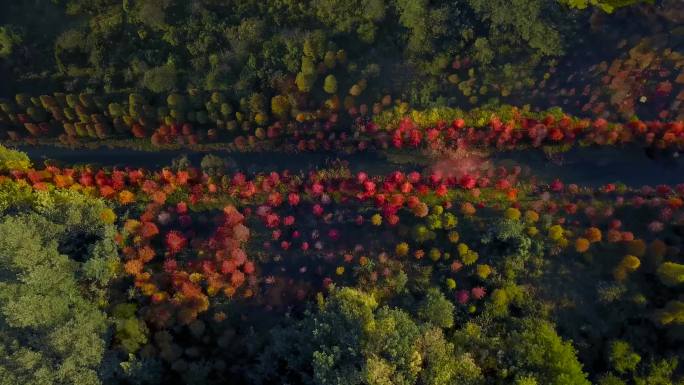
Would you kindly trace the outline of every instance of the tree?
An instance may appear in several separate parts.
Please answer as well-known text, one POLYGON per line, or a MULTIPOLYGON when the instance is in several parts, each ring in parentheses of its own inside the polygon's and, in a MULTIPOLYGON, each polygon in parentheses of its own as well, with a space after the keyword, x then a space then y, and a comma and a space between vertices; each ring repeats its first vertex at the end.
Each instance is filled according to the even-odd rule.
POLYGON ((213 176, 220 176, 226 173, 229 164, 228 160, 222 158, 218 156, 212 154, 208 154, 201 159, 200 166, 202 171, 208 175, 213 176))
POLYGON ((158 359, 150 358, 144 358, 140 359, 133 354, 129 354, 128 360, 117 364, 111 371, 113 375, 119 377, 132 384, 137 385, 156 385, 161 383, 162 371, 162 366, 158 359))
POLYGON ((508 317, 496 321, 488 316, 484 315, 466 323, 452 333, 450 341, 462 351, 476 352, 476 362, 485 372, 490 373, 492 377, 487 377, 484 383, 568 385, 589 385, 571 343, 562 340, 557 334, 552 323, 533 315, 520 319, 508 317), (495 361, 490 359, 496 355, 495 361), (502 366, 509 369, 501 370, 502 366))
POLYGON ((600 377, 598 384, 599 385, 626 385, 626 383, 621 379, 617 376, 611 373, 610 373, 600 377))
POLYGON ((489 40, 500 41, 521 39, 516 43, 524 42, 531 48, 544 56, 554 56, 561 53, 561 37, 557 30, 543 19, 544 1, 536 0, 467 0, 473 9, 483 20, 489 24, 490 31, 489 40))
POLYGON ((308 34, 304 40, 302 49, 305 56, 315 60, 321 58, 326 49, 327 41, 326 35, 323 30, 317 29, 308 34))
POLYGON ((419 305, 418 312, 418 316, 425 321, 442 328, 449 328, 453 326, 454 322, 454 306, 443 294, 439 289, 431 288, 423 300, 419 305))
POLYGON ((329 27, 335 32, 340 33, 345 33, 356 32, 364 42, 371 43, 373 40, 377 22, 381 21, 385 16, 385 10, 386 6, 383 0, 374 0, 366 1, 354 0, 350 1, 340 0, 315 0, 312 5, 319 20, 329 27))
POLYGON ((488 39, 481 37, 476 39, 473 45, 474 55, 474 59, 478 61, 481 65, 488 65, 492 63, 496 55, 489 43, 488 39))
POLYGON ((329 69, 333 69, 336 65, 337 64, 335 52, 331 51, 327 51, 324 56, 324 61, 323 59, 325 66, 329 69))
POLYGON ((48 384, 74 383, 83 384, 99 384, 97 370, 105 350, 106 316, 80 287, 78 280, 78 265, 66 255, 58 251, 59 238, 65 236, 63 227, 34 214, 17 217, 6 217, 0 224, 0 277, 0 335, 0 354, 5 357, 0 366, 4 384, 17 383, 48 384))
POLYGON ((25 171, 31 167, 31 161, 25 153, 8 149, 8 148, 0 144, 0 172, 6 172, 12 170, 25 171))
POLYGON ((680 325, 684 324, 684 302, 676 300, 671 300, 666 304, 664 308, 660 309, 655 312, 654 317, 657 323, 661 325, 680 325))
POLYGON ((434 41, 446 32, 447 12, 443 9, 430 9, 428 0, 396 0, 396 5, 399 11, 399 21, 401 25, 407 28, 409 32, 407 44, 407 52, 412 55, 417 55, 428 54, 435 48, 434 41))
POLYGON ((114 319, 116 335, 116 338, 123 348, 130 353, 135 353, 141 346, 147 342, 147 328, 145 322, 136 317, 137 306, 134 304, 123 303, 115 306, 112 311, 112 315, 114 319))
POLYGON ((672 378, 675 371, 677 369, 678 363, 677 359, 673 357, 670 359, 653 362, 649 367, 648 373, 643 376, 635 377, 633 382, 637 385, 671 385, 675 384, 677 385, 681 384, 681 377, 677 382, 672 378))
POLYGON ((5 58, 9 57, 12 53, 15 46, 21 43, 22 39, 13 29, 8 26, 0 26, 0 58, 5 58))
POLYGON ((135 13, 140 22, 153 28, 162 30, 168 28, 168 25, 165 20, 166 16, 166 8, 168 8, 172 0, 144 0, 142 1, 136 2, 136 8, 135 13))
POLYGON ((671 262, 665 262, 660 265, 657 270, 657 274, 659 278, 662 283, 668 286, 676 286, 684 283, 684 265, 671 262))
POLYGON ((335 94, 337 91, 337 80, 334 75, 328 75, 324 80, 324 85, 323 87, 325 92, 331 94, 335 94))
POLYGON ((617 9, 623 7, 634 5, 640 3, 653 3, 653 0, 558 0, 560 3, 565 4, 573 8, 582 9, 586 9, 590 5, 594 6, 598 8, 607 13, 611 13, 617 9))
POLYGON ((623 373, 631 371, 634 371, 641 360, 641 357, 633 351, 630 345, 626 341, 616 340, 610 344, 608 360, 613 368, 619 373, 623 373))
POLYGON ((546 321, 535 319, 528 319, 522 322, 522 328, 512 334, 509 340, 512 356, 516 362, 516 367, 524 373, 529 373, 535 377, 540 384, 557 385, 590 385, 586 375, 577 359, 575 351, 571 343, 563 341, 557 334, 552 324, 546 321))
POLYGON ((271 100, 271 112, 278 117, 282 119, 286 119, 289 115, 291 107, 289 100, 286 96, 282 95, 275 95, 271 100))
POLYGON ((61 34, 54 42, 54 56, 57 62, 57 67, 61 75, 65 75, 74 78, 85 76, 92 76, 96 75, 94 70, 91 66, 93 62, 100 61, 102 50, 95 50, 91 52, 92 46, 88 45, 89 40, 86 39, 86 35, 83 31, 76 29, 70 29, 61 34))
POLYGON ((403 310, 379 305, 372 296, 352 288, 335 289, 317 311, 308 313, 303 320, 275 329, 265 351, 261 356, 259 370, 254 375, 257 382, 272 379, 290 378, 306 384, 407 384, 475 384, 481 377, 479 369, 467 354, 457 354, 453 345, 446 341, 440 328, 427 324, 418 324, 403 310))
MULTIPOLYGON (((107 287, 120 269, 115 240, 116 230, 105 214, 112 211, 101 201, 70 190, 37 191, 18 183, 6 181, 0 184, 0 307, 0 361, 0 384, 28 383, 33 384, 100 384, 98 372, 107 347, 109 322, 102 308, 107 302, 107 287)), ((6 157, 0 160, 0 168, 8 168, 6 157)))
POLYGON ((442 330, 438 328, 429 328, 423 332, 422 339, 423 358, 430 360, 430 365, 425 365, 419 374, 418 383, 428 385, 453 384, 459 385, 474 384, 479 384, 482 377, 481 370, 477 365, 475 361, 468 353, 458 354, 454 345, 445 341, 442 330))
POLYGON ((307 56, 303 56, 305 57, 302 57, 301 68, 301 72, 306 75, 315 75, 316 69, 315 63, 314 62, 312 58, 307 56))
POLYGON ((177 73, 174 65, 168 64, 153 68, 145 72, 142 83, 149 90, 156 93, 161 93, 170 91, 174 89, 177 81, 177 73))
POLYGON ((311 89, 315 81, 315 75, 311 74, 306 74, 302 72, 298 72, 295 82, 299 91, 304 92, 309 92, 311 89))

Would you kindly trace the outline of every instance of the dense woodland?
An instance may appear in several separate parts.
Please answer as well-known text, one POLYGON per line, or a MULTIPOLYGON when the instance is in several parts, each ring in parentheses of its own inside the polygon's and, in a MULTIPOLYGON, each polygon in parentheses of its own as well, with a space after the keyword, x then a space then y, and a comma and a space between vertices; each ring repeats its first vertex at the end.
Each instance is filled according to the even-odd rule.
POLYGON ((494 162, 497 152, 541 153, 552 163, 574 148, 643 150, 653 162, 676 162, 684 146, 684 4, 678 0, 262 0, 27 0, 2 4, 0 20, 0 385, 59 384, 527 385, 684 385, 684 175, 679 184, 568 183, 561 174, 546 181, 519 166, 494 162), (161 152, 171 150, 203 155, 199 163, 181 155, 164 167, 106 166, 95 163, 32 159, 16 147, 78 150, 108 147, 161 152), (324 154, 334 160, 298 169, 252 171, 217 153, 324 154), (391 171, 358 170, 368 153, 378 157, 391 171))

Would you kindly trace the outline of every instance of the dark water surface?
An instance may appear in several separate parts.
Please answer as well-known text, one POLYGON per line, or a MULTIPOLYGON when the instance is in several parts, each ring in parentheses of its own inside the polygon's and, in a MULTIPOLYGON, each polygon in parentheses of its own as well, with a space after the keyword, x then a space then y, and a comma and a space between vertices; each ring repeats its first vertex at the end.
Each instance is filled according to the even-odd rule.
POLYGON ((67 148, 48 146, 19 146, 17 149, 26 153, 35 163, 39 163, 43 160, 55 160, 65 165, 90 164, 97 164, 102 166, 139 167, 154 169, 170 166, 173 160, 185 156, 194 165, 199 166, 203 157, 209 154, 215 155, 227 160, 230 167, 248 172, 289 171, 305 171, 324 168, 332 165, 337 161, 343 161, 353 172, 364 171, 375 175, 388 173, 399 169, 408 170, 420 169, 421 166, 400 165, 388 161, 381 155, 369 152, 351 155, 345 154, 304 152, 300 153, 260 152, 241 153, 216 151, 206 152, 200 152, 188 150, 163 150, 152 152, 118 148, 80 149, 73 150, 67 148))
MULTIPOLYGON (((549 181, 559 178, 565 182, 591 186, 598 186, 608 183, 620 182, 630 186, 684 183, 684 162, 678 154, 673 152, 657 154, 650 153, 637 146, 621 147, 576 147, 567 152, 550 158, 541 151, 532 150, 501 152, 494 154, 491 158, 495 165, 520 165, 526 175, 536 175, 540 181, 549 181)), ((210 152, 215 155, 228 160, 232 168, 250 172, 262 172, 276 170, 305 171, 323 168, 338 160, 345 162, 353 172, 364 171, 375 175, 384 174, 397 170, 422 170, 424 165, 395 163, 376 153, 349 154, 311 153, 244 153, 210 152)), ((75 150, 49 146, 28 146, 18 148, 27 153, 35 163, 48 159, 58 161, 65 165, 94 163, 103 166, 122 166, 159 168, 170 165, 173 160, 184 155, 195 165, 199 165, 201 160, 207 153, 180 150, 151 152, 126 149, 114 149, 108 148, 75 150)))
POLYGON ((643 185, 673 184, 684 183, 684 159, 677 152, 654 153, 637 146, 618 147, 606 146, 604 147, 576 147, 567 152, 555 156, 550 159, 542 151, 526 151, 504 152, 495 154, 493 158, 495 163, 509 165, 519 164, 529 174, 537 176, 540 180, 547 181, 559 178, 564 182, 590 186, 599 186, 609 183, 621 182, 630 187, 639 187, 643 185))

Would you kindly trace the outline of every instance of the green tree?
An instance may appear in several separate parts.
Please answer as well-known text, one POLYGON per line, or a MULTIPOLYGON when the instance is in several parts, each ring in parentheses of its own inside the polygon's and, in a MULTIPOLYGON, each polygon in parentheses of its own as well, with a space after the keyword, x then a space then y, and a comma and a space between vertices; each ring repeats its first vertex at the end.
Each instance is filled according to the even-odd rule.
POLYGON ((446 8, 430 8, 428 0, 395 0, 396 6, 399 12, 399 20, 400 24, 408 29, 407 52, 411 55, 417 55, 430 54, 436 48, 434 44, 437 39, 444 35, 447 31, 448 12, 446 8))
POLYGON ((76 262, 58 251, 60 238, 65 236, 65 227, 51 222, 37 214, 6 218, 0 224, 0 278, 0 325, 0 353, 4 358, 0 363, 1 384, 58 384, 71 383, 88 385, 100 383, 97 373, 106 345, 107 318, 88 294, 84 293, 78 280, 79 266, 76 262))
POLYGON ((623 7, 634 5, 640 3, 652 3, 654 0, 558 0, 560 3, 565 4, 573 8, 582 9, 586 9, 589 5, 594 6, 604 11, 604 12, 611 13, 617 9, 623 7))
POLYGON ((545 2, 541 0, 468 0, 468 2, 479 17, 489 24, 490 31, 489 40, 509 41, 513 44, 518 44, 522 41, 535 51, 545 56, 554 56, 562 53, 560 34, 552 25, 544 20, 542 11, 545 7, 545 2))
POLYGON ((318 59, 322 57, 326 49, 327 41, 325 32, 319 29, 313 31, 306 36, 304 40, 302 49, 305 56, 310 58, 314 60, 318 59))
POLYGON ((454 306, 443 294, 439 289, 431 288, 428 291, 425 297, 419 305, 417 315, 423 320, 442 328, 449 328, 453 326, 454 322, 454 306))
POLYGON ((117 340, 126 351, 130 353, 135 353, 141 346, 147 342, 147 328, 145 322, 136 317, 137 306, 132 303, 123 303, 115 306, 112 311, 112 315, 114 319, 115 327, 115 336, 117 340))
POLYGON ((312 58, 308 56, 304 56, 302 57, 301 66, 301 72, 306 75, 315 75, 316 71, 316 67, 314 62, 312 58))
POLYGON ((534 376, 540 384, 557 385, 590 385, 586 375, 577 359, 575 350, 571 343, 563 341, 557 334, 552 324, 544 320, 526 319, 522 325, 522 329, 513 333, 509 339, 511 349, 517 368, 524 373, 528 373, 534 376))
POLYGON ((386 6, 383 0, 373 0, 367 1, 353 0, 349 1, 341 0, 314 0, 312 4, 318 18, 323 23, 337 33, 345 33, 356 32, 363 41, 370 43, 374 40, 376 27, 376 23, 380 22, 385 16, 385 10, 386 6))
POLYGON ((598 382, 598 385, 626 385, 626 384, 622 379, 611 373, 612 374, 608 374, 601 376, 598 382))
POLYGON ((664 308, 658 310, 654 313, 654 317, 656 322, 661 325, 684 325, 684 302, 676 300, 668 301, 664 308))
POLYGON ((298 72, 295 82, 299 91, 304 92, 310 92, 316 78, 314 74, 306 74, 302 72, 298 72))
POLYGON ((200 163, 200 166, 203 172, 210 176, 221 176, 226 173, 229 164, 228 160, 212 154, 208 154, 203 157, 200 163))
POLYGON ((142 82, 145 87, 151 91, 157 93, 169 92, 175 88, 177 80, 177 72, 175 66, 167 64, 153 68, 145 72, 142 82))
POLYGON ((120 363, 112 371, 113 375, 135 385, 156 385, 161 383, 162 371, 162 366, 158 359, 150 358, 145 357, 141 359, 133 354, 129 354, 128 360, 120 363))
POLYGON ((666 262, 661 264, 658 268, 656 272, 659 278, 662 283, 668 286, 677 286, 684 283, 684 265, 672 262, 666 262))
POLYGON ((271 100, 271 112, 278 117, 282 119, 286 119, 289 115, 291 107, 289 100, 287 96, 281 95, 275 95, 271 100))
POLYGON ((169 6, 172 0, 144 0, 142 1, 136 1, 134 13, 139 21, 144 24, 156 29, 163 30, 168 28, 168 24, 166 22, 166 10, 169 6))
MULTIPOLYGON (((110 218, 111 211, 101 200, 88 197, 72 190, 37 191, 28 186, 5 180, 0 185, 0 355, 0 384, 100 384, 98 372, 107 346, 109 322, 102 308, 106 306, 108 285, 120 269, 115 238, 117 232, 110 218)), ((0 169, 9 167, 18 153, 0 159, 0 169)))
POLYGON ((445 341, 442 330, 438 328, 429 328, 423 331, 421 344, 422 358, 430 360, 430 365, 423 365, 423 369, 419 373, 418 383, 428 385, 453 384, 458 385, 475 384, 479 384, 482 377, 481 369, 477 365, 472 357, 468 353, 458 354, 454 345, 445 341))
POLYGON ((11 27, 7 26, 0 26, 0 58, 5 58, 9 57, 12 53, 15 46, 21 43, 22 39, 11 27))
POLYGON ((328 75, 324 80, 324 85, 323 87, 325 92, 329 94, 335 94, 337 91, 337 80, 334 75, 328 75))
POLYGON ((285 378, 298 378, 298 382, 309 384, 446 384, 475 384, 481 377, 479 369, 467 354, 457 354, 453 345, 445 341, 441 329, 428 324, 416 324, 409 314, 397 308, 380 307, 373 297, 358 290, 350 288, 335 289, 317 312, 310 313, 303 319, 285 327, 274 330, 265 352, 260 356, 261 366, 254 374, 257 380, 285 378))
POLYGON ((630 345, 626 341, 616 340, 610 344, 608 360, 611 365, 617 372, 622 373, 634 371, 641 360, 641 358, 637 353, 633 351, 630 345))
POLYGON ((680 377, 678 380, 673 379, 675 371, 678 366, 678 360, 674 357, 670 359, 653 362, 648 368, 648 372, 641 376, 635 377, 634 380, 635 385, 680 385, 684 379, 680 377))
POLYGON ((8 149, 8 148, 0 144, 0 172, 6 172, 12 170, 24 171, 31 167, 31 161, 25 153, 8 149))

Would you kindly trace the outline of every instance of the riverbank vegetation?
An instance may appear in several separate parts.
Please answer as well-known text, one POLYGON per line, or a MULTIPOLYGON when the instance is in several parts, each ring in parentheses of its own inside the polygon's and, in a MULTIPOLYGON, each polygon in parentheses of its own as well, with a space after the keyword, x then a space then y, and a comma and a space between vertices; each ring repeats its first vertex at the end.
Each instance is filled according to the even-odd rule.
MULTIPOLYGON (((5 171, 1 179, 6 269, 40 277, 41 259, 50 255, 48 270, 63 262, 64 273, 82 282, 66 288, 50 285, 55 303, 45 310, 51 317, 78 317, 80 312, 60 310, 64 290, 76 290, 83 298, 84 322, 94 322, 90 342, 98 345, 79 372, 35 369, 48 354, 69 361, 62 345, 30 347, 9 344, 13 357, 30 354, 36 359, 4 364, 9 378, 58 382, 81 376, 90 380, 170 382, 174 372, 186 383, 218 383, 241 378, 243 382, 274 383, 286 378, 296 383, 372 383, 389 379, 403 383, 510 383, 607 384, 619 381, 677 383, 677 358, 680 354, 680 306, 683 185, 634 188, 611 184, 592 189, 562 183, 540 184, 519 176, 519 169, 461 169, 453 174, 396 172, 383 176, 353 175, 342 167, 310 173, 224 174, 221 168, 185 164, 161 170, 33 167, 12 151, 4 150, 5 171)), ((31 305, 31 291, 49 282, 20 279, 5 282, 2 306, 9 326, 6 338, 18 338, 15 333, 67 322, 65 318, 29 322, 31 305)))

